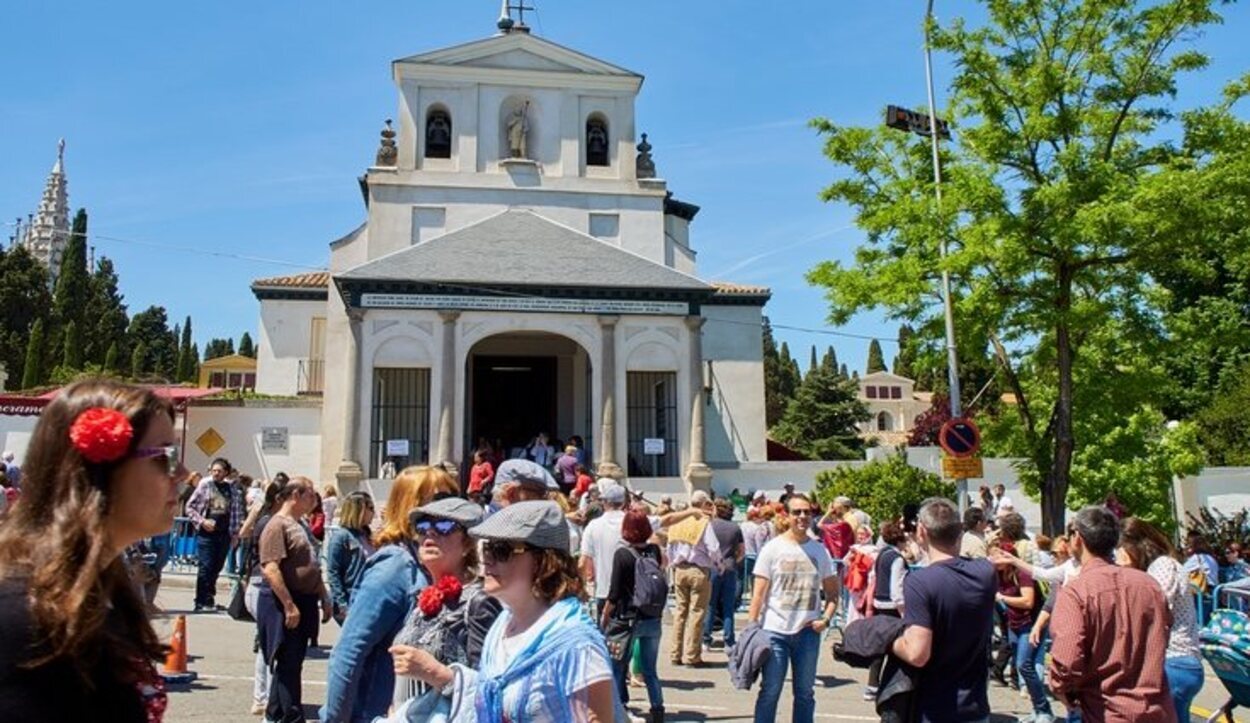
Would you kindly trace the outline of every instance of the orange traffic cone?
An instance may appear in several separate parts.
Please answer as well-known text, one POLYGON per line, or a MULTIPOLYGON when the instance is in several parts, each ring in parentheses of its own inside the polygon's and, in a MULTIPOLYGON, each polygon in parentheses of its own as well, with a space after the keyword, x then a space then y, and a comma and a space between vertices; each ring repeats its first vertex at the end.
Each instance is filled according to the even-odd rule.
POLYGON ((196 674, 187 670, 188 657, 187 646, 186 615, 179 615, 175 620, 174 628, 169 645, 170 649, 165 661, 162 677, 166 683, 175 684, 184 684, 195 680, 196 674))

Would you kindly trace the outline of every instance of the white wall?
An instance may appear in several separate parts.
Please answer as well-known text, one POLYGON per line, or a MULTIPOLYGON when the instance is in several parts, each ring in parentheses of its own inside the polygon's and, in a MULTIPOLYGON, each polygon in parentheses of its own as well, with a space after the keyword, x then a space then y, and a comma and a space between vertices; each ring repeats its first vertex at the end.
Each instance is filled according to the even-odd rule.
POLYGON ((258 400, 246 406, 191 406, 186 417, 186 432, 185 465, 192 470, 204 471, 214 457, 226 457, 241 473, 268 479, 281 470, 290 475, 306 475, 318 483, 333 481, 332 477, 323 476, 321 469, 321 409, 319 405, 304 402, 299 406, 277 406, 258 400), (288 452, 284 454, 262 452, 261 430, 266 427, 285 427, 288 431, 288 452), (211 455, 205 454, 194 441, 211 427, 225 440, 225 446, 211 455))
POLYGON ((309 358, 312 318, 326 316, 326 301, 282 300, 267 299, 260 301, 260 318, 257 353, 257 393, 286 396, 295 396, 299 390, 299 380, 300 362, 309 358))
POLYGON ((34 416, 18 416, 0 415, 0 451, 10 451, 14 452, 19 465, 24 458, 33 431, 39 418, 34 416))
POLYGON ((701 315, 708 320, 703 328, 702 350, 704 360, 712 362, 712 404, 705 409, 706 460, 711 464, 738 461, 762 462, 766 460, 762 334, 762 308, 753 306, 703 306, 701 315))
POLYGON ((1195 513, 1203 506, 1228 515, 1234 514, 1245 508, 1250 508, 1250 467, 1215 467, 1202 470, 1197 476, 1181 478, 1174 481, 1175 502, 1179 521, 1183 527, 1186 523, 1188 514, 1195 513))

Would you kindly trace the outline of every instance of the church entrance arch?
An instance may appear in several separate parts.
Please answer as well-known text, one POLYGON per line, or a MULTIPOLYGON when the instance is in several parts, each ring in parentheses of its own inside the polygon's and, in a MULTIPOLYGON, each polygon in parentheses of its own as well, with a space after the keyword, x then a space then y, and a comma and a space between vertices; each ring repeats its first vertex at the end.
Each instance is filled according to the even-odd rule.
POLYGON ((472 452, 486 442, 493 448, 502 447, 505 457, 518 457, 537 434, 546 432, 550 444, 567 443, 573 435, 581 437, 589 459, 594 432, 592 425, 592 369, 590 356, 580 344, 562 335, 540 331, 516 331, 496 334, 480 340, 469 349, 466 359, 464 408, 467 412, 464 433, 465 464, 471 464, 472 452))

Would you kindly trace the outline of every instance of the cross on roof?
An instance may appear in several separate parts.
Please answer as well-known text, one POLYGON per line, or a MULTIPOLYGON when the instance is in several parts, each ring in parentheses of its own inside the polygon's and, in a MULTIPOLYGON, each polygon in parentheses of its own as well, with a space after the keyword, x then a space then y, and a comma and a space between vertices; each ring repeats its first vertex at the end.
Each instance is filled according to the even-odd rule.
POLYGON ((506 31, 511 29, 515 23, 516 27, 521 28, 525 28, 524 15, 524 11, 536 11, 535 7, 531 5, 527 5, 524 0, 517 0, 514 2, 511 0, 502 0, 502 6, 498 26, 502 30, 506 31), (514 10, 517 14, 514 22, 513 15, 514 10))

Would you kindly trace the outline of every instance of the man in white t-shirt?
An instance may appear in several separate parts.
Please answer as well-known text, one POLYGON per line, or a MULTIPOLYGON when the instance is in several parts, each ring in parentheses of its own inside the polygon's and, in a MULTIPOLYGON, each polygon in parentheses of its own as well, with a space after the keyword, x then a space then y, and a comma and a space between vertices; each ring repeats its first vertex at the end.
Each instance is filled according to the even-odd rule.
POLYGON ((754 723, 775 723, 777 709, 788 667, 793 667, 793 723, 812 723, 815 709, 814 684, 822 633, 831 625, 838 598, 838 583, 829 553, 821 542, 808 534, 813 518, 813 504, 805 494, 793 493, 786 502, 790 525, 788 532, 771 540, 760 550, 754 569, 754 588, 748 616, 751 622, 761 622, 770 642, 771 654, 764 663, 760 690, 754 709, 754 723))
POLYGON ((621 545, 621 528, 625 514, 626 490, 619 483, 604 485, 600 498, 605 510, 603 514, 586 525, 582 533, 579 565, 581 573, 596 603, 596 619, 608 595, 615 552, 621 545))

